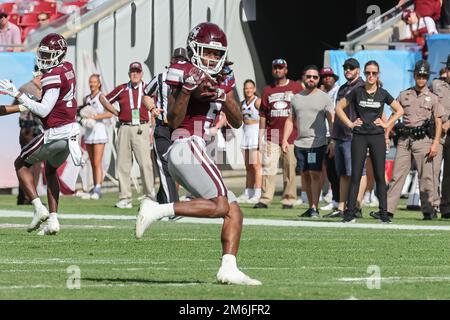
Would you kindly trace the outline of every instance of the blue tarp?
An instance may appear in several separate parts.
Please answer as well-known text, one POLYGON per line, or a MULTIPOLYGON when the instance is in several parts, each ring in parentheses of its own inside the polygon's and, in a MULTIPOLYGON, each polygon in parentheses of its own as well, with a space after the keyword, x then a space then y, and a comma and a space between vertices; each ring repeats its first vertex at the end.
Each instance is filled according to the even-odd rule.
POLYGON ((432 71, 438 73, 441 68, 446 66, 441 62, 446 62, 447 58, 450 53, 450 34, 437 34, 439 35, 434 35, 427 38, 427 42, 429 53, 428 61, 429 61, 432 71))

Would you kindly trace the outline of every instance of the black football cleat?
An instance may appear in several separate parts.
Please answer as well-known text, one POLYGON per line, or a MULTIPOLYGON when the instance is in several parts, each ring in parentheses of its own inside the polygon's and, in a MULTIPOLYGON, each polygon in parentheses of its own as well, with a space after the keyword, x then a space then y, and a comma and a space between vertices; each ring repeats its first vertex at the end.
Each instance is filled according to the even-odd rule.
POLYGON ((267 209, 268 207, 267 205, 261 202, 258 202, 258 204, 257 202, 253 208, 256 209, 267 209))

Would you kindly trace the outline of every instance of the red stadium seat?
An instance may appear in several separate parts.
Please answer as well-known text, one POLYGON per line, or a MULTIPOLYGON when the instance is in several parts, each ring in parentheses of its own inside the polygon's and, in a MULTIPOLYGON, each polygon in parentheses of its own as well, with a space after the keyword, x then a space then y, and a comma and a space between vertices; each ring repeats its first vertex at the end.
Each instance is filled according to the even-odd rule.
POLYGON ((23 28, 22 29, 21 37, 22 43, 23 43, 26 38, 31 31, 35 29, 35 27, 25 27, 23 28))
POLYGON ((20 21, 20 17, 21 18, 19 14, 13 13, 11 14, 9 14, 8 19, 9 17, 9 22, 10 22, 16 25, 19 25, 20 21))
POLYGON ((52 14, 56 13, 57 11, 57 3, 53 2, 38 2, 35 6, 34 4, 33 11, 35 13, 46 12, 52 14))
POLYGON ((24 15, 23 14, 20 24, 21 27, 36 27, 39 25, 37 16, 38 18, 39 13, 28 13, 24 15))
POLYGON ((3 12, 9 13, 13 12, 15 5, 15 3, 13 2, 8 2, 4 3, 0 3, 0 11, 5 11, 3 12))
POLYGON ((86 5, 87 3, 87 1, 75 1, 71 2, 63 2, 62 5, 63 7, 70 6, 75 6, 82 7, 86 5))

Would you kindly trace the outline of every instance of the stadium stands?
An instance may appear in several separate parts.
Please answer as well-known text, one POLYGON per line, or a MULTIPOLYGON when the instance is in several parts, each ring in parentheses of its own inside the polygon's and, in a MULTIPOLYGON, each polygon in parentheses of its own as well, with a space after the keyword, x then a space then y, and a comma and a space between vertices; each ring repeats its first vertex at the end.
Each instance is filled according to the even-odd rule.
MULTIPOLYGON (((49 2, 41 0, 34 1, 27 12, 19 12, 17 5, 15 2, 0 3, 0 11, 3 11, 9 14, 9 21, 17 25, 21 28, 22 35, 21 36, 23 42, 31 31, 39 27, 37 16, 40 13, 44 12, 50 14, 50 21, 52 22, 67 14, 69 14, 78 8, 84 8, 88 4, 89 0, 70 1, 64 1, 59 6, 57 2, 49 2)), ((86 10, 81 10, 82 14, 86 10)))

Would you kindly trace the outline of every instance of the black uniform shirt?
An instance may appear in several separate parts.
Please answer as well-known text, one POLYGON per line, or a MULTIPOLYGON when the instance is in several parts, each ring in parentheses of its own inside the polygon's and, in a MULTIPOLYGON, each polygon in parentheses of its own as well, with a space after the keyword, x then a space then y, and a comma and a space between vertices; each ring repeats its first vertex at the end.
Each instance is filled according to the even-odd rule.
POLYGON ((384 134, 384 128, 380 126, 376 126, 374 122, 377 118, 381 118, 384 110, 384 103, 389 105, 395 100, 387 91, 382 88, 378 88, 376 92, 372 94, 367 93, 364 87, 358 87, 353 90, 346 98, 350 104, 355 106, 357 117, 362 120, 363 124, 354 128, 353 131, 354 134, 369 135, 380 134, 384 134))

